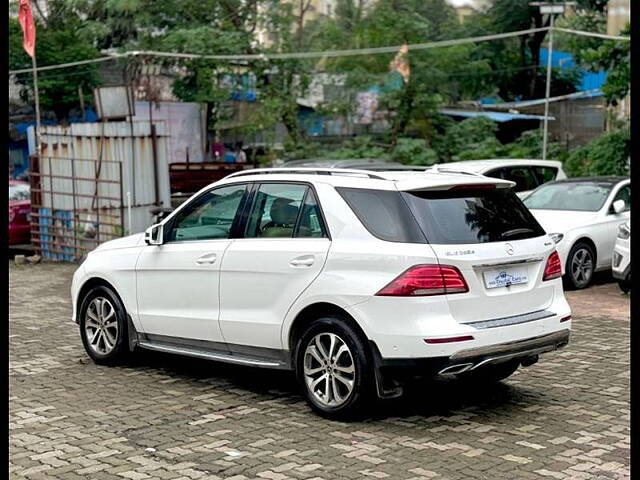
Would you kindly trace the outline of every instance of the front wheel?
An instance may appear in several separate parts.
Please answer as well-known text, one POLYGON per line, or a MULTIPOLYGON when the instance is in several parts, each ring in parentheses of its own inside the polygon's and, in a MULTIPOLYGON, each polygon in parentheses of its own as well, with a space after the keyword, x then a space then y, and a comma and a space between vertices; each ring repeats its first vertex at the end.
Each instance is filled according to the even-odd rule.
POLYGON ((298 344, 296 355, 296 373, 308 402, 315 411, 328 418, 337 419, 352 418, 364 414, 368 401, 373 400, 374 388, 374 376, 369 352, 366 343, 356 331, 340 317, 323 317, 312 322, 302 336, 298 344))
POLYGON ((126 313, 123 304, 112 289, 101 285, 90 290, 85 296, 82 302, 79 313, 81 338, 87 354, 98 364, 115 364, 125 359, 128 354, 126 313))
POLYGON ((580 242, 572 247, 567 258, 566 271, 566 281, 569 287, 575 289, 582 289, 588 286, 591 282, 595 267, 595 254, 591 246, 586 243, 580 242))

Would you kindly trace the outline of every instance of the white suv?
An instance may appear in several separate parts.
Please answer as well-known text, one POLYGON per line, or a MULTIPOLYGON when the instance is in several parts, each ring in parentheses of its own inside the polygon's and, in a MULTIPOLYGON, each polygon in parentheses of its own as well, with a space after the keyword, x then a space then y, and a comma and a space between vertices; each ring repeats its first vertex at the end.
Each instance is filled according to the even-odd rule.
POLYGON ((512 182, 471 174, 428 172, 378 172, 332 169, 260 169, 236 173, 198 192, 163 221, 142 233, 104 243, 90 254, 74 275, 72 289, 74 318, 89 356, 99 363, 117 363, 136 347, 252 366, 294 370, 313 409, 333 418, 361 412, 368 399, 393 397, 402 393, 402 379, 412 376, 454 375, 472 380, 494 381, 506 378, 520 366, 536 363, 538 355, 568 344, 572 314, 563 294, 560 261, 553 242, 511 190, 512 182))
POLYGON ((626 223, 619 225, 617 239, 614 247, 612 261, 612 273, 614 278, 618 281, 620 288, 624 293, 628 293, 631 288, 631 267, 630 250, 631 220, 628 220, 626 223))

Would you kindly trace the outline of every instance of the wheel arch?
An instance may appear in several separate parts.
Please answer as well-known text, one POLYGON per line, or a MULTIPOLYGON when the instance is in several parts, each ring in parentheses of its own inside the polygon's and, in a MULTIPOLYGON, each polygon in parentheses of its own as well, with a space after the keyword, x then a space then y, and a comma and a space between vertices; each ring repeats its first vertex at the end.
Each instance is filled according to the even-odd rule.
MULTIPOLYGON (((573 242, 570 248, 568 253, 570 253, 573 248, 580 243, 585 243, 590 246, 593 251, 594 255, 594 272, 597 266, 598 255, 598 251, 595 242, 588 236, 583 234, 578 236, 573 242)), ((569 265, 569 254, 567 254, 566 264, 564 265, 566 270, 569 265)))
POLYGON ((320 301, 305 306, 301 311, 297 313, 289 328, 287 339, 287 344, 293 362, 297 342, 305 328, 308 325, 314 320, 323 316, 332 315, 339 316, 348 324, 360 335, 362 340, 368 345, 369 338, 362 327, 354 317, 345 309, 333 303, 324 301, 320 301))
POLYGON ((92 276, 84 281, 83 285, 79 288, 76 303, 76 310, 77 314, 75 319, 76 323, 80 322, 79 315, 80 317, 80 309, 85 296, 91 289, 97 286, 104 286, 110 288, 118 298, 122 305, 126 307, 122 297, 116 288, 112 283, 105 279, 101 277, 96 276, 92 276))

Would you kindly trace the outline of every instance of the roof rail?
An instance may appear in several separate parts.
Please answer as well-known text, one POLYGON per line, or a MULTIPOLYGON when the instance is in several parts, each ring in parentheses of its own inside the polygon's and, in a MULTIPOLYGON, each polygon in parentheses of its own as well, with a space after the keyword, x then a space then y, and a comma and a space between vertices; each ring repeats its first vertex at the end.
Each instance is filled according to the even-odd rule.
POLYGON ((263 174, 305 174, 330 175, 358 175, 365 176, 372 179, 389 180, 389 178, 375 174, 363 169, 351 169, 329 168, 315 168, 311 167, 287 168, 283 167, 281 168, 263 168, 253 169, 236 172, 225 177, 226 178, 263 174))

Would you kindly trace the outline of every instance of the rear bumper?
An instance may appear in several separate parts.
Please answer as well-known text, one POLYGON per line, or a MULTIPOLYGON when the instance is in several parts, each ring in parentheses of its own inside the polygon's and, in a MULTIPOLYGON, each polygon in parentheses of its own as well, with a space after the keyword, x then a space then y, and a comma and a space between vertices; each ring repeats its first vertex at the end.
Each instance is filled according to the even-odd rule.
POLYGON ((613 252, 612 267, 612 274, 615 279, 620 280, 625 280, 630 272, 630 254, 629 241, 618 239, 613 252))
POLYGON ((614 279, 619 280, 623 280, 623 281, 627 279, 630 273, 630 264, 623 270, 612 270, 612 275, 614 279))
MULTIPOLYGON (((521 360, 562 348, 569 343, 570 332, 568 328, 551 333, 515 341, 461 350, 449 356, 422 358, 392 359, 379 358, 379 364, 384 374, 392 377, 415 376, 433 376, 441 374, 449 374, 466 372, 492 364, 513 360, 521 360)), ((379 355, 375 347, 374 352, 379 355)))

